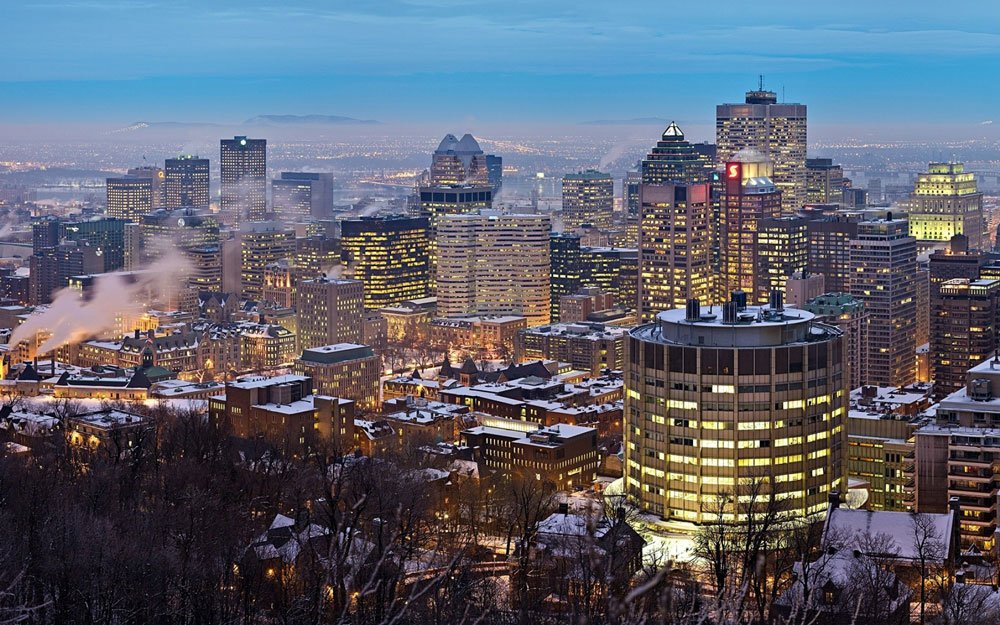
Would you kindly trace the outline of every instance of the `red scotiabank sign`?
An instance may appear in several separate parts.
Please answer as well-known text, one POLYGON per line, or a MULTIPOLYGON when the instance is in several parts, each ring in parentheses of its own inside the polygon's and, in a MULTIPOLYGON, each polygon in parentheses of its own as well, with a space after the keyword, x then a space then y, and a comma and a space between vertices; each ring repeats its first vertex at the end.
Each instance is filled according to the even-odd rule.
POLYGON ((741 179, 741 162, 731 162, 726 164, 726 175, 727 179, 733 180, 737 180, 741 179))

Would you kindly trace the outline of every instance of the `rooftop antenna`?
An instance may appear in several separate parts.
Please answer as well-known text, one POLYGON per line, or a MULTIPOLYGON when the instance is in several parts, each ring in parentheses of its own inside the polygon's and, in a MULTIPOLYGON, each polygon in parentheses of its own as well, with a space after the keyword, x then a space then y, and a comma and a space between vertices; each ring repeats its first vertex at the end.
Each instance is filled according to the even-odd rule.
POLYGON ((782 85, 782 96, 781 100, 783 103, 786 102, 785 91, 785 87, 786 86, 782 85))
POLYGON ((764 82, 764 76, 763 74, 759 74, 759 91, 763 91, 764 87, 763 88, 764 82))

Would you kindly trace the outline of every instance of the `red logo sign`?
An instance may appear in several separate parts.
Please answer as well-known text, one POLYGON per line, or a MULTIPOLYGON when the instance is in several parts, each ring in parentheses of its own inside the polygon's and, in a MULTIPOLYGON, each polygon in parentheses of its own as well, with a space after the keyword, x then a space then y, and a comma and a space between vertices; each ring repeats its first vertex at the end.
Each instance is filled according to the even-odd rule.
POLYGON ((732 163, 728 163, 726 168, 727 174, 728 179, 741 179, 741 163, 737 162, 732 163))

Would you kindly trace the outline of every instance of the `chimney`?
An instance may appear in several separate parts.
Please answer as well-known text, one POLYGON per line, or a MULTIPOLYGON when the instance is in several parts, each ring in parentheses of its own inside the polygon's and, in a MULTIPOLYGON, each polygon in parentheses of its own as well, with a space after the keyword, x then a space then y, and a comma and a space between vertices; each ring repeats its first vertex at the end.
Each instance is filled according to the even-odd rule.
POLYGON ((135 339, 139 339, 141 335, 141 333, 140 329, 136 328, 134 331, 134 337, 135 339))
POLYGON ((563 515, 567 515, 568 513, 568 502, 560 502, 558 508, 558 513, 563 515))
POLYGON ((839 491, 834 490, 829 493, 828 498, 829 505, 830 509, 839 509, 841 502, 839 491))
POLYGON ((686 308, 685 321, 692 322, 696 322, 700 320, 700 303, 697 298, 687 299, 686 308))

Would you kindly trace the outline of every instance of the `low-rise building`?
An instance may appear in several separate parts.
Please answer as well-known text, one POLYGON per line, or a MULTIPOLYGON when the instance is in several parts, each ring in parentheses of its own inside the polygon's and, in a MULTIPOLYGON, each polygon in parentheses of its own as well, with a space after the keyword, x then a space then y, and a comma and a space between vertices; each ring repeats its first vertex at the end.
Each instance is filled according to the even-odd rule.
POLYGON ((109 409, 69 417, 66 421, 66 436, 70 445, 92 449, 105 448, 111 453, 121 455, 132 449, 146 444, 151 449, 154 444, 155 432, 154 422, 150 417, 115 409, 109 409))
POLYGON ((574 368, 590 372, 594 376, 599 376, 605 369, 620 370, 624 367, 625 328, 593 323, 561 323, 524 329, 516 334, 514 344, 514 358, 519 362, 543 359, 551 359, 570 363, 574 368))
POLYGON ((597 429, 563 424, 557 424, 538 428, 528 433, 492 427, 480 426, 462 432, 463 442, 474 449, 475 457, 491 469, 510 475, 518 475, 525 479, 533 479, 561 490, 571 489, 575 486, 589 487, 595 479, 599 461, 597 447, 597 429))
POLYGON ((482 349, 492 353, 513 353, 514 339, 518 331, 527 328, 527 318, 516 315, 477 316, 437 318, 431 321, 430 330, 431 343, 439 347, 477 351, 482 349))
POLYGON ((359 410, 374 410, 378 408, 381 361, 370 346, 350 343, 342 343, 305 349, 293 365, 296 372, 311 377, 318 393, 354 400, 359 410))
POLYGON ((211 423, 222 431, 239 438, 262 441, 295 455, 300 456, 315 452, 346 453, 354 448, 354 402, 348 399, 313 394, 311 378, 298 375, 286 375, 274 377, 250 377, 226 385, 225 395, 209 399, 209 418, 211 423))

